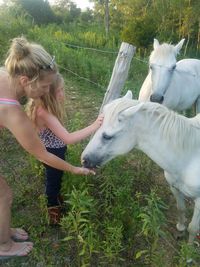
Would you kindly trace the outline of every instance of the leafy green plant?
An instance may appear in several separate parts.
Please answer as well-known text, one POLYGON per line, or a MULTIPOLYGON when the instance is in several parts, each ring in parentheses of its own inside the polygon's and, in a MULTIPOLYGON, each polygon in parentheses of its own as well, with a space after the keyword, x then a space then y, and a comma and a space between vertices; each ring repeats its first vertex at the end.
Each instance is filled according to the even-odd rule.
POLYGON ((164 234, 163 230, 162 230, 161 226, 164 226, 166 223, 166 219, 164 214, 163 211, 167 209, 167 205, 161 200, 154 190, 152 190, 150 194, 145 197, 147 201, 147 205, 145 207, 141 208, 141 212, 139 216, 141 219, 143 223, 142 228, 142 233, 147 237, 149 236, 156 239, 160 236, 163 236, 164 234))
POLYGON ((186 267, 190 266, 195 267, 199 266, 200 255, 199 254, 199 248, 191 245, 185 242, 182 242, 180 248, 179 254, 176 258, 178 259, 178 263, 177 267, 186 267))
POLYGON ((74 241, 74 245, 76 249, 77 261, 78 266, 89 266, 91 255, 98 252, 97 248, 98 246, 98 239, 95 233, 95 226, 91 219, 92 214, 95 208, 95 204, 94 200, 88 193, 87 189, 82 190, 77 190, 74 188, 71 193, 71 194, 67 196, 68 198, 67 202, 70 206, 70 210, 67 216, 63 217, 61 224, 63 229, 66 231, 67 235, 62 241, 68 242, 72 240, 74 241))
POLYGON ((137 252, 136 257, 137 258, 138 258, 144 254, 146 254, 146 260, 147 258, 149 262, 150 261, 154 254, 155 255, 159 239, 159 237, 161 237, 165 236, 165 232, 163 231, 163 227, 164 227, 166 223, 166 219, 163 211, 167 209, 167 205, 162 201, 158 195, 157 195, 155 190, 151 190, 151 191, 150 195, 146 195, 145 198, 147 202, 147 205, 141 208, 139 216, 138 216, 141 220, 142 224, 141 228, 141 232, 144 236, 145 237, 147 242, 148 242, 148 249, 146 250, 137 252))
POLYGON ((109 262, 113 264, 117 262, 119 260, 123 261, 122 257, 120 257, 120 253, 124 250, 122 242, 123 236, 123 226, 118 223, 120 222, 113 220, 115 221, 108 221, 104 222, 105 229, 104 232, 105 241, 104 239, 101 246, 104 256, 102 257, 106 259, 106 262, 109 262))

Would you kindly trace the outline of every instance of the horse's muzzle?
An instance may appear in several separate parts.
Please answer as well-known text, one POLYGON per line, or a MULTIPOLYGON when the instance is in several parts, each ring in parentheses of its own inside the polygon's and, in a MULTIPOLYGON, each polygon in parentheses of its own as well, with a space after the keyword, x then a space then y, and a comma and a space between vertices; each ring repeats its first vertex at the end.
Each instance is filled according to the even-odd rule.
POLYGON ((83 157, 82 156, 81 162, 84 167, 87 168, 91 169, 99 167, 100 164, 99 163, 95 157, 91 157, 86 155, 83 157))
POLYGON ((150 101, 153 102, 159 103, 162 104, 164 99, 165 98, 161 95, 153 94, 150 96, 150 101))

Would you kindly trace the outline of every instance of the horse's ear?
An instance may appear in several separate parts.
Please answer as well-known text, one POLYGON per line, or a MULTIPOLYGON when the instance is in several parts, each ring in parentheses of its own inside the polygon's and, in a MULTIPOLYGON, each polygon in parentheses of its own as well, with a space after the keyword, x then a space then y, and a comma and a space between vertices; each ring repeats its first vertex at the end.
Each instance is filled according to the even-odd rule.
POLYGON ((185 40, 186 39, 182 39, 175 47, 176 54, 179 54, 179 52, 181 49, 185 40))
POLYGON ((122 114, 124 117, 128 117, 134 114, 138 111, 143 107, 144 103, 140 103, 138 104, 128 108, 122 112, 122 114))
POLYGON ((122 97, 128 99, 132 99, 132 91, 128 90, 127 93, 122 97))
POLYGON ((159 45, 159 41, 158 40, 154 38, 154 42, 153 45, 154 51, 159 45))

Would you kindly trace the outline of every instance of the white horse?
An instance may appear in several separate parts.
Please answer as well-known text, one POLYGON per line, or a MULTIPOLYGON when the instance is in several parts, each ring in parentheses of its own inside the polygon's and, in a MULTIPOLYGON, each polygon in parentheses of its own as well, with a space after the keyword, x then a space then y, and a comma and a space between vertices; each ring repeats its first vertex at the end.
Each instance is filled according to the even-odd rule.
POLYGON ((179 111, 183 111, 189 108, 196 102, 196 112, 199 113, 200 111, 200 60, 194 59, 184 59, 176 62, 176 57, 182 47, 184 40, 183 38, 176 46, 169 44, 165 43, 160 45, 158 40, 154 39, 153 50, 150 56, 149 63, 149 72, 140 90, 139 95, 139 101, 149 101, 161 103, 169 108, 173 110, 179 111))
POLYGON ((176 198, 178 211, 178 217, 177 230, 182 231, 186 230, 185 221, 185 205, 184 196, 192 198, 195 204, 193 216, 188 228, 189 234, 189 242, 192 243, 196 235, 199 231, 200 219, 200 114, 193 118, 187 118, 178 114, 164 106, 157 103, 147 102, 140 102, 137 100, 132 100, 132 95, 130 91, 122 98, 116 99, 105 106, 103 112, 105 115, 103 124, 97 131, 86 147, 82 154, 82 162, 85 167, 92 168, 103 165, 118 155, 125 154, 134 148, 138 148, 146 154, 163 169, 165 177, 170 186, 172 192, 176 198))

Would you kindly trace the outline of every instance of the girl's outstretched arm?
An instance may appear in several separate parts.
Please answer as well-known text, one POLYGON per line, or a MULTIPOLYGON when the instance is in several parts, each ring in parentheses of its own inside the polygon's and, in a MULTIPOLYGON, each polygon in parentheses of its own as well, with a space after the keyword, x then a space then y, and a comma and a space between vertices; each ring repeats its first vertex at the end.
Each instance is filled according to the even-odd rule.
POLYGON ((84 168, 76 167, 59 158, 53 154, 48 152, 38 136, 33 126, 33 123, 29 119, 25 113, 21 108, 12 106, 8 108, 4 117, 1 121, 2 125, 8 129, 15 136, 17 140, 24 149, 35 157, 42 162, 46 163, 48 165, 53 167, 64 171, 68 171, 72 173, 85 175, 92 174, 96 174, 91 170, 84 168))
POLYGON ((86 138, 95 132, 101 125, 104 117, 101 113, 97 118, 94 123, 93 123, 87 127, 77 131, 70 133, 67 130, 59 121, 55 116, 49 113, 49 112, 42 108, 40 108, 37 113, 38 118, 44 122, 46 128, 47 127, 48 128, 58 137, 66 144, 74 144, 86 138))

